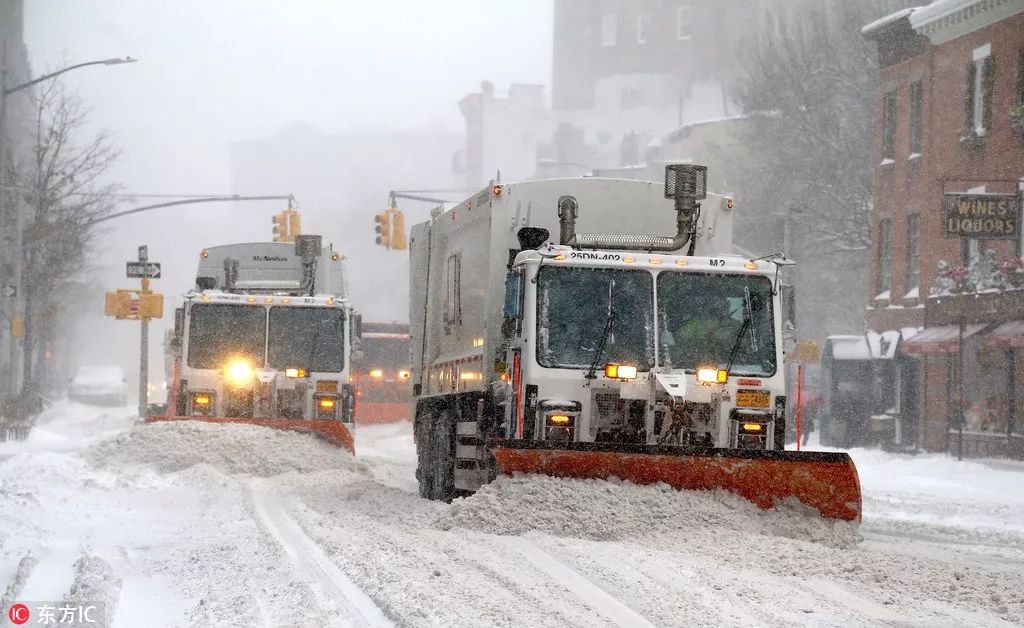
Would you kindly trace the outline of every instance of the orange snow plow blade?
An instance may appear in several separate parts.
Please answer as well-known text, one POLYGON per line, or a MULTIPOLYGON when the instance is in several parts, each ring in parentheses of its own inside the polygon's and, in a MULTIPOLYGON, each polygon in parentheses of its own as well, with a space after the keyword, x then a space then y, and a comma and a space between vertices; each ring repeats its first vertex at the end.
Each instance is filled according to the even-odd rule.
POLYGON ((346 426, 338 421, 318 419, 237 418, 198 416, 176 416, 165 415, 146 417, 146 422, 177 421, 199 421, 213 423, 237 423, 264 426, 278 429, 310 433, 334 445, 345 449, 354 455, 355 453, 353 436, 346 426))
POLYGON ((616 477, 638 484, 665 483, 678 490, 725 490, 741 496, 764 509, 772 508, 777 501, 794 498, 818 511, 822 517, 851 521, 861 521, 861 492, 856 468, 848 454, 835 452, 766 451, 593 443, 556 443, 520 440, 497 440, 491 442, 491 449, 502 474, 535 473, 557 477, 606 479, 616 477))

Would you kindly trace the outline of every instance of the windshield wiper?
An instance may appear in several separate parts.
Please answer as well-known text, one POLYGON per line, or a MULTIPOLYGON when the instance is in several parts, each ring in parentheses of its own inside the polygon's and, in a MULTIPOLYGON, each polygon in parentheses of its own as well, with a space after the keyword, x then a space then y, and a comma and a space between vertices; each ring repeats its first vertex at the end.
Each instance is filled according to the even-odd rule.
POLYGON ((756 334, 753 328, 751 299, 749 288, 744 287, 744 316, 741 327, 738 333, 730 352, 725 371, 731 374, 734 361, 736 356, 745 332, 749 329, 751 334, 751 349, 757 353, 758 347, 756 334))
POLYGON ((608 287, 608 305, 604 330, 593 360, 585 377, 588 381, 596 378, 595 372, 601 360, 608 339, 611 333, 615 314, 612 302, 613 295, 614 279, 611 279, 608 287))

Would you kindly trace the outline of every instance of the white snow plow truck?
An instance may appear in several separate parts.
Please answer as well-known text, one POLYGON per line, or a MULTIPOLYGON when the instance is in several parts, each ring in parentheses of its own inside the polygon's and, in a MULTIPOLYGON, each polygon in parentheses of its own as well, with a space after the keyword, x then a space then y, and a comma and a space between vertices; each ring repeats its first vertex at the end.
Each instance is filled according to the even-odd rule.
POLYGON ((352 430, 355 396, 350 380, 350 367, 358 342, 359 317, 348 301, 344 258, 321 243, 320 235, 298 235, 294 242, 253 243, 216 246, 201 251, 195 289, 185 293, 183 305, 176 310, 174 336, 169 344, 173 353, 170 398, 167 415, 147 417, 147 421, 194 420, 222 423, 247 423, 310 432, 354 453, 352 430))
POLYGON ((536 473, 575 478, 619 478, 642 484, 664 482, 678 489, 725 489, 766 508, 793 497, 831 519, 860 520, 860 485, 853 462, 846 453, 784 451, 785 374, 782 338, 785 302, 778 266, 791 263, 780 256, 756 261, 731 254, 731 199, 700 206, 706 195, 706 167, 681 164, 667 166, 665 183, 591 177, 494 184, 449 209, 435 208, 430 221, 411 228, 410 311, 417 475, 421 496, 442 501, 476 489, 499 474, 536 473))

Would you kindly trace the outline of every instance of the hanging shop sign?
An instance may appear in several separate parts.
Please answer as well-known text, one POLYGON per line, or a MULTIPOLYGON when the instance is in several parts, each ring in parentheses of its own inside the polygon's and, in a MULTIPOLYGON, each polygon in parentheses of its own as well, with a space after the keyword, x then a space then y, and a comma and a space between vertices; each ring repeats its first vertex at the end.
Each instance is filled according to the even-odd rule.
POLYGON ((942 215, 943 221, 944 237, 957 239, 968 238, 1017 240, 1021 234, 1021 197, 1013 194, 953 194, 944 194, 942 215))

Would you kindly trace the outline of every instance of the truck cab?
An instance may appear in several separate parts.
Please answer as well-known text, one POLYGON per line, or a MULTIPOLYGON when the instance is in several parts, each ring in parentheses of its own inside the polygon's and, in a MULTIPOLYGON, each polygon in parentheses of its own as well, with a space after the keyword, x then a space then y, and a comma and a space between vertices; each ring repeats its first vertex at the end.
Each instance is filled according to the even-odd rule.
POLYGON ((183 304, 176 310, 175 329, 171 345, 173 353, 172 414, 182 418, 271 419, 310 421, 333 421, 348 425, 353 423, 355 396, 350 380, 352 362, 357 352, 359 316, 350 305, 346 287, 344 260, 340 254, 320 244, 320 236, 299 236, 296 243, 247 243, 212 247, 201 251, 195 289, 183 294, 183 304))
POLYGON ((508 339, 504 399, 508 399, 504 433, 515 439, 654 445, 677 445, 767 450, 783 448, 782 417, 786 402, 783 370, 781 308, 774 264, 730 255, 707 257, 619 251, 577 250, 561 245, 519 252, 506 279, 505 333, 508 339))

